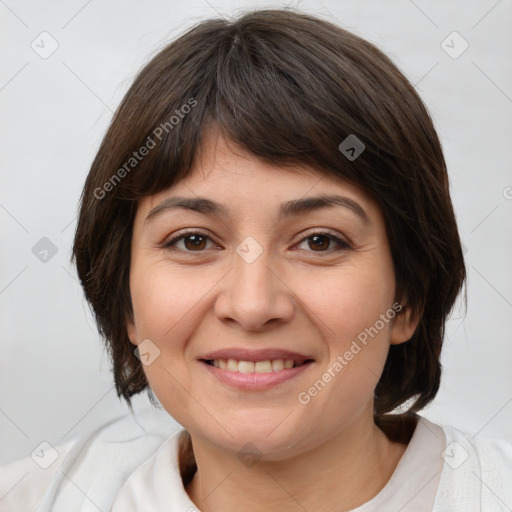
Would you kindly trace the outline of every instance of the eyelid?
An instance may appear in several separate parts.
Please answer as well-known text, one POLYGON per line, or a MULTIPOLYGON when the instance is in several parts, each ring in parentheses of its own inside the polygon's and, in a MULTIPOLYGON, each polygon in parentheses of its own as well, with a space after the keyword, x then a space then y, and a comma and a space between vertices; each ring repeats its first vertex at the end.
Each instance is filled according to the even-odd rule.
MULTIPOLYGON (((353 245, 347 238, 336 233, 326 228, 312 228, 312 231, 306 233, 302 235, 298 242, 293 245, 297 245, 310 238, 316 235, 321 236, 326 236, 336 243, 341 249, 345 250, 352 249, 353 245)), ((333 252, 331 249, 326 251, 309 251, 307 252, 320 253, 329 253, 333 252)))
MULTIPOLYGON (((201 235, 209 239, 214 242, 213 236, 209 232, 205 231, 200 228, 186 228, 184 229, 172 234, 170 237, 166 237, 160 245, 164 248, 174 245, 180 239, 188 235, 196 234, 201 235), (175 242, 173 245, 171 242, 175 242)), ((193 252, 192 250, 187 252, 193 252)))
MULTIPOLYGON (((337 245, 339 249, 331 249, 323 251, 305 251, 308 252, 322 254, 329 254, 333 252, 344 250, 349 250, 353 248, 353 244, 343 236, 331 231, 327 228, 311 228, 311 230, 302 234, 300 239, 293 244, 293 246, 299 245, 308 239, 314 236, 325 236, 337 245)), ((169 248, 176 245, 180 241, 188 235, 196 234, 205 237, 211 242, 216 243, 211 234, 202 230, 201 228, 186 228, 173 234, 171 238, 164 241, 160 246, 164 248, 169 248)), ((178 249, 182 252, 190 254, 195 252, 198 253, 203 253, 207 250, 191 251, 178 249)))

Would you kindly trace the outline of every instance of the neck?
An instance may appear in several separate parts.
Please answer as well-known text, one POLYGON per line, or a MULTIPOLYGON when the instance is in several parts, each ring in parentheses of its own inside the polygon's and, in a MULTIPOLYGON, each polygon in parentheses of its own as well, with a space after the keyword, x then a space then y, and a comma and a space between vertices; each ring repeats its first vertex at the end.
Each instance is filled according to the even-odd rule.
MULTIPOLYGON (((252 467, 245 467, 236 456, 192 436, 192 444, 198 469, 186 489, 190 498, 200 510, 231 512, 242 510, 251 510, 255 512, 284 512, 301 509, 312 510, 316 512, 349 511, 372 499, 387 483, 405 451, 410 434, 405 443, 392 441, 373 421, 362 418, 347 429, 313 449, 286 460, 278 461, 261 460, 252 467)), ((393 428, 394 423, 389 421, 381 424, 393 428)))

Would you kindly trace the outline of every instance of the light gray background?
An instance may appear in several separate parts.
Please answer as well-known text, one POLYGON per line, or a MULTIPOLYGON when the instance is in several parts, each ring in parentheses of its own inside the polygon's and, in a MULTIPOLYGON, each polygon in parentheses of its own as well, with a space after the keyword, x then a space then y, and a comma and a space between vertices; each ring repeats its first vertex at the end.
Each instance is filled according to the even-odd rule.
MULTIPOLYGON (((69 261, 79 195, 89 167, 113 113, 140 67, 163 45, 197 21, 220 14, 232 14, 242 7, 279 7, 286 3, 237 2, 225 0, 151 1, 26 1, 0 0, 2 56, 0 65, 1 137, 0 221, 1 225, 0 309, 0 464, 28 455, 43 439, 56 446, 128 411, 115 395, 109 363, 69 261), (41 237, 48 237, 59 251, 44 264, 31 251, 41 237), (40 32, 47 31, 58 43, 58 49, 45 60, 31 48, 31 43, 49 49, 50 40, 40 32)), ((479 436, 512 436, 512 275, 510 270, 512 250, 512 126, 512 4, 511 0, 451 1, 325 1, 294 2, 293 6, 324 17, 372 41, 386 52, 415 85, 432 113, 442 141, 449 168, 454 203, 465 248, 468 272, 468 314, 458 308, 449 323, 443 356, 444 372, 441 390, 434 404, 422 413, 431 420, 452 424, 479 436), (455 30, 470 44, 467 50, 455 60, 446 53, 440 44, 455 30)), ((460 51, 462 42, 452 37, 445 43, 460 51)), ((148 402, 145 394, 136 403, 141 407, 148 402)))

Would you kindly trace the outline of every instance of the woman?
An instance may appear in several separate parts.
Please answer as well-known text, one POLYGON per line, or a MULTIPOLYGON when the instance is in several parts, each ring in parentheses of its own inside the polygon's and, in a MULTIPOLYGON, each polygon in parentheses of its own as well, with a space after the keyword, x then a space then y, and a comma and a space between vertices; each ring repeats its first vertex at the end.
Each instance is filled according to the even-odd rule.
MULTIPOLYGON (((512 478, 512 446, 504 441, 480 441, 452 428, 435 424, 416 414, 435 398, 441 378, 440 356, 446 319, 465 280, 465 269, 442 150, 428 112, 411 85, 388 58, 373 45, 331 23, 292 10, 263 10, 249 13, 232 22, 217 20, 202 22, 165 48, 143 69, 121 103, 93 163, 84 188, 74 247, 79 276, 111 355, 117 392, 127 400, 144 390, 185 428, 172 435, 143 433, 127 418, 65 448, 66 455, 46 477, 38 510, 193 510, 426 511, 511 510, 512 493, 504 484, 512 478)), ((9 498, 15 505, 41 482, 19 484, 9 498)))

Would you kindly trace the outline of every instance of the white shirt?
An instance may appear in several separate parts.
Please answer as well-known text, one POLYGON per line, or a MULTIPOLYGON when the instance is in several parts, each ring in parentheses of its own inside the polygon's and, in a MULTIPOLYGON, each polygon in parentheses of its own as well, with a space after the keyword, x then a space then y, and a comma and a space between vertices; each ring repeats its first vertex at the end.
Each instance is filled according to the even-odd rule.
MULTIPOLYGON (((59 457, 46 469, 42 469, 30 456, 0 468, 0 512, 129 512, 133 511, 154 512, 197 512, 197 508, 187 495, 179 473, 177 453, 179 432, 157 416, 144 419, 126 416, 102 426, 92 434, 56 447, 59 457)), ((512 512, 512 443, 504 440, 477 440, 452 427, 437 425, 420 416, 412 438, 392 476, 384 488, 373 498, 351 512, 512 512)), ((50 447, 47 453, 40 453, 44 466, 56 455, 50 447)))

